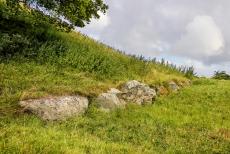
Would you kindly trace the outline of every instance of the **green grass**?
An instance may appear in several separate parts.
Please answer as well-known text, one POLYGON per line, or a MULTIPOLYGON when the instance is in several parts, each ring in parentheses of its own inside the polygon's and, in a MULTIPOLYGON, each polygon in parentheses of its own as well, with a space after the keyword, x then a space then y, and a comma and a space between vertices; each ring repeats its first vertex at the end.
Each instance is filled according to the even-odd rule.
MULTIPOLYGON (((50 95, 54 96, 65 95, 71 95, 80 94, 89 97, 89 98, 94 97, 110 88, 119 86, 120 84, 133 79, 141 81, 151 85, 157 84, 172 80, 176 81, 187 80, 182 73, 170 67, 156 63, 147 62, 134 57, 128 56, 118 52, 111 48, 80 34, 75 32, 67 33, 51 30, 47 32, 47 42, 42 44, 39 48, 29 48, 30 53, 38 54, 36 57, 25 56, 24 54, 15 56, 7 59, 4 57, 0 57, 0 110, 2 114, 11 114, 18 110, 18 101, 28 99, 46 97, 50 95), (57 38, 58 42, 53 41, 57 38)), ((11 42, 9 46, 13 48, 16 46, 11 42)))
POLYGON ((162 84, 172 80, 178 82, 185 80, 194 73, 192 69, 181 70, 164 62, 147 61, 140 57, 128 56, 114 49, 76 32, 67 33, 58 31, 50 24, 40 21, 26 9, 22 9, 17 14, 13 14, 7 6, 0 0, 0 10, 3 14, 3 20, 1 20, 0 41, 0 153, 107 153, 221 153, 230 153, 230 82, 210 80, 197 80, 192 87, 184 89, 178 93, 172 94, 167 97, 158 98, 155 104, 143 107, 130 105, 125 109, 107 113, 100 112, 94 107, 93 98, 112 87, 117 87, 126 81, 135 79, 151 85, 162 84), (18 105, 19 100, 60 95, 74 95, 79 94, 89 97, 91 103, 89 109, 85 115, 60 122, 44 122, 35 116, 22 113, 18 105), (33 25, 36 20, 38 25, 33 25))
MULTIPOLYGON (((162 84, 172 80, 176 82, 187 80, 186 73, 172 66, 154 61, 147 61, 139 57, 125 55, 114 49, 76 32, 67 33, 58 31, 50 25, 44 23, 34 27, 32 22, 34 17, 22 10, 22 14, 10 16, 0 22, 3 27, 0 31, 1 38, 0 42, 0 153, 116 153, 226 153, 230 153, 229 136, 230 126, 229 117, 230 83, 226 81, 198 80, 191 88, 187 88, 176 94, 172 94, 168 97, 157 98, 156 104, 142 107, 133 105, 127 105, 127 109, 106 113, 100 112, 94 105, 93 98, 113 87, 117 87, 126 81, 135 79, 151 85, 162 84), (90 107, 86 114, 81 117, 74 117, 66 121, 58 122, 44 122, 35 116, 23 113, 18 105, 19 100, 51 96, 70 95, 80 94, 86 96, 90 99, 90 107), (23 12, 29 17, 24 19, 23 12)), ((2 10, 7 6, 1 5, 2 10)))
MULTIPOLYGON (((121 78, 118 80, 114 80, 110 78, 105 79, 101 79, 96 75, 92 73, 86 72, 82 72, 72 67, 59 67, 55 65, 47 64, 38 64, 34 62, 18 62, 12 61, 8 63, 1 63, 0 66, 0 111, 5 113, 17 110, 17 105, 19 100, 23 100, 28 99, 45 97, 49 96, 70 95, 80 94, 89 97, 94 97, 110 88, 119 86, 122 83, 130 79, 137 79, 135 78, 121 78)), ((179 76, 160 73, 159 72, 159 76, 156 78, 149 79, 148 82, 152 84, 156 82, 172 80, 185 80, 185 78, 179 76)), ((139 78, 139 80, 144 80, 144 78, 149 78, 151 74, 146 74, 143 78, 139 78)))
POLYGON ((178 93, 171 94, 167 97, 158 98, 154 105, 141 107, 133 105, 128 106, 127 109, 119 110, 109 113, 102 113, 92 106, 88 112, 82 117, 75 118, 62 122, 45 123, 33 116, 21 114, 6 116, 2 115, 0 125, 0 145, 1 153, 230 153, 230 81, 200 80, 196 80, 193 86, 184 89, 178 93))
POLYGON ((155 63, 147 62, 134 57, 125 55, 112 48, 105 45, 89 38, 79 33, 74 32, 68 33, 60 33, 55 32, 55 35, 60 37, 62 41, 67 45, 68 51, 62 56, 57 60, 62 66, 70 66, 81 71, 95 74, 101 80, 105 79, 109 79, 114 81, 136 79, 148 82, 160 82, 168 80, 173 78, 184 79, 184 75, 177 70, 168 66, 163 65, 155 63))

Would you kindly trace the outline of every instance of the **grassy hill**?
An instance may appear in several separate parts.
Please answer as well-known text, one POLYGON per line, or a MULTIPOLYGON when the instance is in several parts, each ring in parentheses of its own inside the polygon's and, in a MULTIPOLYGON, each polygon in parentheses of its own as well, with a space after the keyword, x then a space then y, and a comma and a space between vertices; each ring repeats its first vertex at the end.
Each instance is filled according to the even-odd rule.
POLYGON ((51 96, 71 95, 80 94, 86 96, 90 99, 112 87, 116 87, 129 80, 138 80, 151 85, 162 84, 172 80, 176 82, 186 80, 191 76, 191 70, 178 68, 163 61, 147 60, 140 56, 125 55, 121 52, 89 38, 77 32, 66 33, 58 30, 52 26, 40 20, 35 25, 33 21, 38 21, 39 16, 33 17, 25 11, 20 12, 11 16, 10 12, 0 0, 0 14, 2 18, 0 22, 0 153, 125 153, 229 153, 230 145, 230 120, 229 105, 230 95, 230 81, 204 80, 194 81, 194 85, 184 89, 177 93, 171 94, 167 97, 158 98, 154 104, 142 107, 133 105, 129 105, 127 109, 119 110, 109 113, 103 113, 96 108, 92 102, 86 114, 81 117, 74 117, 66 121, 58 122, 45 122, 30 114, 22 113, 18 103, 21 100, 51 96))
POLYGON ((13 108, 16 110, 18 101, 26 99, 45 97, 51 95, 58 95, 81 94, 90 97, 95 96, 102 92, 107 90, 112 87, 115 87, 124 82, 134 79, 147 83, 151 85, 156 84, 161 84, 164 82, 172 80, 178 81, 187 79, 184 74, 180 72, 174 67, 159 63, 144 60, 137 57, 125 55, 111 48, 80 34, 75 32, 67 33, 54 31, 50 30, 48 40, 39 46, 39 48, 32 48, 26 47, 24 52, 14 55, 9 58, 2 57, 0 65, 0 105, 0 111, 5 113, 13 108), (55 37, 55 41, 51 41, 50 37, 55 37))

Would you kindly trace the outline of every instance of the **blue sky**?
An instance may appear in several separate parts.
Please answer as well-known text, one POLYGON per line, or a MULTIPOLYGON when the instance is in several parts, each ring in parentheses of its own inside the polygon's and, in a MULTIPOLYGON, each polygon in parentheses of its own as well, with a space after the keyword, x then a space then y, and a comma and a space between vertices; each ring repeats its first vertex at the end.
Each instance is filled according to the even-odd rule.
POLYGON ((230 19, 230 0, 144 0, 106 0, 105 2, 109 5, 109 9, 106 15, 102 15, 99 20, 93 20, 90 24, 83 28, 78 30, 85 34, 111 46, 132 54, 143 55, 146 57, 156 57, 160 59, 163 58, 178 65, 193 65, 199 75, 211 76, 215 70, 224 70, 230 73, 230 19))

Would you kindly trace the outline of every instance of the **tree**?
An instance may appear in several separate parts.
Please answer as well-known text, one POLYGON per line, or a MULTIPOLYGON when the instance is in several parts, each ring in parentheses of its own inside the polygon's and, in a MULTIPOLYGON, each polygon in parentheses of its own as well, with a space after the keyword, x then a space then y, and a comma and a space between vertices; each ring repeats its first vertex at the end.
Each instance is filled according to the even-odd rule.
POLYGON ((53 20, 63 26, 64 25, 69 27, 72 28, 75 26, 82 27, 84 27, 86 23, 90 23, 91 19, 94 18, 100 18, 99 12, 106 13, 107 8, 109 7, 105 4, 104 4, 103 0, 7 0, 7 5, 10 6, 15 9, 18 10, 23 6, 29 7, 30 11, 38 12, 42 13, 44 18, 48 18, 52 20, 53 20))
POLYGON ((230 80, 230 75, 225 72, 226 71, 215 71, 214 74, 213 78, 216 79, 230 80))

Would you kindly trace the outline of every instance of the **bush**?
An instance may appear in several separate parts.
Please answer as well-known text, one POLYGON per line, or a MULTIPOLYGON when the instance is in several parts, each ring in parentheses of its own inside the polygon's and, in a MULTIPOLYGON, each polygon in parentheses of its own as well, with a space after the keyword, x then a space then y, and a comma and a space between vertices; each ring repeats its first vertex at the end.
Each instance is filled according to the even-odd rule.
POLYGON ((10 58, 14 56, 16 54, 23 54, 23 52, 25 52, 29 50, 30 43, 28 39, 19 34, 15 34, 11 35, 3 33, 3 34, 0 35, 0 56, 2 56, 6 58, 10 58))
POLYGON ((228 74, 224 71, 215 71, 213 78, 216 79, 222 80, 220 79, 225 80, 230 80, 230 75, 228 74))
POLYGON ((4 59, 9 59, 16 56, 31 58, 39 62, 46 62, 50 61, 53 62, 55 58, 56 58, 63 54, 67 49, 62 41, 60 41, 57 39, 46 40, 40 41, 39 39, 31 38, 24 36, 20 34, 14 34, 10 35, 10 34, 3 33, 1 34, 0 35, 0 56, 4 59))

